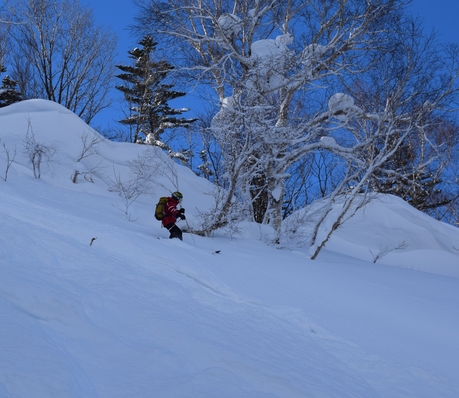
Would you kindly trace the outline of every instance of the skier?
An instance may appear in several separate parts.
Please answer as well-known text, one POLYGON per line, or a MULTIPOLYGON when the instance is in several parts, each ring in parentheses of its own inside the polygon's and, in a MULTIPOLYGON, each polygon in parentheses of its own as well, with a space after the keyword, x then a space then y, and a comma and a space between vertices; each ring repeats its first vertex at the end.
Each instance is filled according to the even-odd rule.
POLYGON ((178 218, 185 220, 185 208, 177 209, 177 207, 183 199, 183 195, 177 191, 171 194, 171 197, 167 197, 167 202, 165 208, 165 215, 162 220, 162 224, 170 233, 170 239, 175 238, 182 240, 182 231, 176 224, 178 218))

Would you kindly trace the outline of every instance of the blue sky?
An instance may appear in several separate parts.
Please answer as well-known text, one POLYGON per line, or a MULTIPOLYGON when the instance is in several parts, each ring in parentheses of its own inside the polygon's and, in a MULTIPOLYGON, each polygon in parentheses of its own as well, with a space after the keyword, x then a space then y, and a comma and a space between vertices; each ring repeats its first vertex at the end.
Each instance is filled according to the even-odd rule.
POLYGON ((131 37, 128 27, 132 24, 137 13, 137 8, 132 1, 120 0, 99 0, 95 1, 87 0, 85 2, 93 9, 95 18, 97 23, 111 28, 111 30, 115 31, 119 38, 119 43, 118 50, 122 58, 127 58, 127 51, 132 49, 136 44, 136 40, 131 37))
MULTIPOLYGON (((98 24, 109 27, 116 32, 119 38, 118 50, 120 63, 126 62, 128 58, 127 52, 137 45, 136 39, 132 37, 129 31, 129 25, 133 24, 137 12, 137 8, 132 1, 120 0, 99 0, 95 1, 85 0, 93 8, 95 17, 98 24)), ((459 14, 459 0, 414 0, 408 8, 408 11, 420 17, 424 22, 426 31, 434 29, 438 32, 440 41, 445 42, 452 42, 459 43, 459 26, 457 21, 459 14)), ((95 124, 103 127, 116 125, 113 119, 117 120, 123 116, 118 111, 110 110, 106 110, 95 120, 95 124)), ((182 103, 178 106, 187 106, 185 97, 185 103, 182 103)))
POLYGON ((459 43, 459 30, 457 21, 459 13, 459 0, 414 0, 408 9, 415 15, 419 15, 424 21, 426 28, 430 29, 434 28, 440 35, 441 41, 448 42, 454 42, 459 43))

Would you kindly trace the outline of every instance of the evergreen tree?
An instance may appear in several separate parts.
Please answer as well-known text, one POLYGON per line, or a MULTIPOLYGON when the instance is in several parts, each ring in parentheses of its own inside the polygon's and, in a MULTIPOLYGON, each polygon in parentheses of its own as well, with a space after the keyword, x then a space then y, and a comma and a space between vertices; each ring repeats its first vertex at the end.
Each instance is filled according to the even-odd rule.
MULTIPOLYGON (((13 80, 7 75, 2 80, 2 84, 0 87, 0 108, 5 107, 14 103, 18 102, 22 100, 21 94, 16 90, 17 82, 13 80)), ((0 74, 5 72, 6 70, 4 67, 0 66, 0 74)))
POLYGON ((134 60, 134 65, 130 66, 116 65, 123 73, 115 77, 124 81, 124 85, 115 87, 123 93, 130 107, 130 116, 118 122, 131 126, 133 133, 133 142, 144 142, 170 150, 167 144, 161 141, 161 135, 167 128, 186 127, 196 120, 177 117, 181 114, 188 111, 188 109, 172 109, 167 102, 176 98, 183 97, 185 93, 172 90, 173 85, 162 83, 168 74, 174 67, 164 60, 156 62, 152 57, 157 45, 150 36, 145 36, 139 43, 143 48, 136 48, 129 52, 130 58, 134 60))
MULTIPOLYGON (((455 199, 452 194, 443 192, 444 184, 441 176, 445 165, 442 159, 439 158, 434 161, 429 161, 423 158, 430 158, 428 155, 429 147, 423 146, 419 136, 414 135, 411 139, 407 139, 403 141, 395 152, 391 159, 384 163, 383 167, 372 176, 373 191, 394 195, 400 197, 412 206, 421 211, 427 212, 431 209, 435 209, 448 204, 455 199)), ((440 148, 443 144, 437 141, 433 134, 426 129, 426 133, 429 137, 429 143, 434 142, 436 146, 440 148)), ((457 132, 457 127, 450 123, 450 128, 457 132)))

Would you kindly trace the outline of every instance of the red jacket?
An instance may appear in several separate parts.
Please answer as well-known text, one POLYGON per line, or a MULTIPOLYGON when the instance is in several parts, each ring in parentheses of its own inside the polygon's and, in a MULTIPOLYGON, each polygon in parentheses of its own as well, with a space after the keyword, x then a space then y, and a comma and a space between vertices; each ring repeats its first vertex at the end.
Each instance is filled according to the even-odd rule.
POLYGON ((177 221, 177 215, 181 213, 177 210, 177 206, 179 203, 179 201, 173 198, 169 197, 168 198, 165 208, 165 212, 166 214, 162 220, 162 225, 165 226, 169 224, 174 223, 177 221))

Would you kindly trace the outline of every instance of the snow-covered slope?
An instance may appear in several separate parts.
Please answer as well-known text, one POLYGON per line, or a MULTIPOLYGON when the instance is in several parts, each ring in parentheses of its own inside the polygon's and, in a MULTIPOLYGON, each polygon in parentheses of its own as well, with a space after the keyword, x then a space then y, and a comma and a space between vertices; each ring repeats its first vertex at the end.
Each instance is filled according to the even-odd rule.
MULTIPOLYGON (((269 232, 252 224, 243 225, 239 235, 208 238, 185 234, 183 242, 160 238, 168 235, 152 215, 156 197, 176 188, 168 173, 155 176, 154 193, 140 196, 125 215, 122 198, 108 189, 118 176, 123 182, 132 177, 129 163, 153 148, 104 141, 98 142, 97 151, 79 161, 84 137, 101 137, 63 107, 46 101, 27 101, 0 110, 0 176, 4 176, 7 151, 17 153, 6 180, 0 182, 0 397, 15 397, 168 397, 230 398, 295 397, 459 397, 459 273, 459 230, 426 217, 396 198, 385 196, 354 217, 334 236, 316 261, 309 260, 307 247, 273 248, 262 242, 269 232), (29 126, 37 142, 55 148, 55 157, 43 166, 41 179, 36 179, 23 148, 29 126), (92 182, 82 178, 73 184, 74 171, 91 172, 92 182), (374 263, 374 254, 386 246, 390 251, 374 263), (401 242, 405 242, 404 249, 390 250, 401 242)), ((199 221, 199 213, 212 205, 209 184, 179 165, 174 169, 190 223, 199 221)), ((161 164, 161 153, 154 151, 147 161, 161 164)))
POLYGON ((459 244, 458 229, 435 220, 413 208, 399 198, 391 196, 385 196, 375 200, 348 222, 337 235, 336 239, 329 245, 329 249, 357 257, 365 260, 374 261, 377 255, 381 254, 378 263, 402 267, 409 269, 435 273, 459 278, 459 244))

